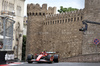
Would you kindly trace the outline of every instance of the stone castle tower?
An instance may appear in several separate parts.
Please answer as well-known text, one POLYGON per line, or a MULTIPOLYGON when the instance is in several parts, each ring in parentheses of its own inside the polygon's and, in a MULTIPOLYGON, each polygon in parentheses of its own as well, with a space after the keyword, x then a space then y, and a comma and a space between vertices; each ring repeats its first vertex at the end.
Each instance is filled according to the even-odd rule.
MULTIPOLYGON (((96 38, 100 40, 100 30, 99 32, 100 28, 100 25, 99 24, 87 23, 88 27, 87 31, 84 32, 83 36, 82 49, 82 54, 91 54, 100 52, 100 48, 99 44, 97 50, 95 46, 96 46, 94 43, 94 39, 96 39, 96 38)), ((87 20, 97 22, 95 23, 100 23, 100 0, 85 0, 85 6, 84 13, 84 17, 83 15, 84 19, 82 20, 87 20)))
POLYGON ((43 36, 39 34, 43 32, 43 23, 45 19, 44 20, 45 16, 45 15, 50 14, 48 15, 53 14, 55 14, 56 10, 56 7, 52 7, 54 8, 50 7, 49 7, 47 11, 47 4, 43 4, 41 8, 39 4, 33 5, 35 4, 31 4, 27 6, 28 9, 27 10, 28 15, 27 13, 28 17, 29 15, 28 20, 28 29, 30 29, 26 32, 28 32, 27 35, 27 40, 28 38, 27 42, 28 46, 27 44, 28 48, 27 46, 29 52, 27 53, 32 53, 41 52, 42 50, 41 51, 42 47, 42 38, 43 36))
MULTIPOLYGON (((85 14, 86 16, 87 14, 91 16, 90 19, 88 15, 87 18, 85 15, 85 18, 84 19, 88 18, 86 19, 90 20, 88 19, 95 21, 97 17, 97 20, 99 15, 100 9, 99 11, 100 7, 100 1, 98 0, 93 1, 95 0, 85 0, 85 14)), ((98 19, 97 23, 99 21, 98 19)))
MULTIPOLYGON (((98 0, 85 0, 85 7, 84 9, 71 12, 66 13, 56 14, 56 7, 49 7, 47 11, 47 4, 43 4, 41 8, 39 4, 33 5, 35 4, 28 4, 27 9, 28 20, 27 37, 26 52, 26 56, 31 53, 32 54, 39 53, 45 49, 46 51, 50 51, 59 52, 58 54, 60 55, 60 60, 64 59, 62 58, 74 57, 72 56, 77 56, 85 54, 91 54, 95 53, 95 49, 93 44, 93 40, 97 37, 99 39, 100 39, 97 33, 99 34, 99 29, 99 25, 95 24, 88 24, 88 30, 84 32, 78 30, 84 26, 82 23, 83 20, 95 21, 99 22, 100 19, 98 18, 100 17, 99 14, 100 11, 99 10, 100 6, 99 5, 100 1, 98 0), (98 28, 97 30, 94 30, 95 27, 95 29, 98 28), (91 27, 95 26, 92 29, 91 27), (96 32, 93 32, 94 31, 96 32), (91 37, 92 36, 94 37, 91 37)), ((100 48, 97 49, 100 50, 100 48)), ((100 52, 99 50, 98 52, 100 52)))

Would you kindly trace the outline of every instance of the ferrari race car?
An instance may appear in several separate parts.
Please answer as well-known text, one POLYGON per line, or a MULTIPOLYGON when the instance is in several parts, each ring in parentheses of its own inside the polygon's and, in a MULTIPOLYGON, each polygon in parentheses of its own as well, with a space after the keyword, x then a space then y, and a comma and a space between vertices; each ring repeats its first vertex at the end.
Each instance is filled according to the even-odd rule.
POLYGON ((54 62, 58 63, 59 61, 59 56, 54 52, 42 52, 39 54, 34 54, 36 55, 29 54, 27 57, 27 61, 28 63, 39 62, 45 62, 50 63, 54 62))

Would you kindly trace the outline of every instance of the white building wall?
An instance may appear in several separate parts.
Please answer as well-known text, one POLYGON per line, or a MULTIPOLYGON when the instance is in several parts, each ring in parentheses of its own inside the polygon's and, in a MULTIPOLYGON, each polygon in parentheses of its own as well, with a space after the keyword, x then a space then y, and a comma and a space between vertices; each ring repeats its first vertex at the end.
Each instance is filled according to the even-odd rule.
POLYGON ((22 34, 23 34, 24 2, 25 2, 25 0, 0 0, 0 14, 1 14, 1 12, 4 9, 2 8, 3 6, 2 5, 3 5, 3 2, 5 2, 6 4, 4 4, 6 7, 5 7, 5 10, 7 10, 7 11, 13 11, 14 10, 15 11, 15 18, 13 18, 15 20, 15 24, 14 24, 14 30, 13 30, 13 47, 12 47, 12 50, 14 50, 15 51, 15 56, 18 57, 18 59, 20 59, 21 60, 21 55, 22 55, 22 38, 23 38, 23 35, 22 34), (21 8, 21 13, 19 14, 19 13, 17 13, 18 11, 17 7, 20 7, 21 8), (18 46, 18 48, 17 49, 14 49, 15 48, 15 46, 18 46), (16 41, 16 38, 18 38, 18 41, 16 41), (21 36, 19 37, 19 34, 21 34, 21 36), (19 26, 19 28, 15 28, 19 26), (17 49, 18 49, 17 53, 16 52, 17 49), (17 54, 17 53, 19 53, 17 54))

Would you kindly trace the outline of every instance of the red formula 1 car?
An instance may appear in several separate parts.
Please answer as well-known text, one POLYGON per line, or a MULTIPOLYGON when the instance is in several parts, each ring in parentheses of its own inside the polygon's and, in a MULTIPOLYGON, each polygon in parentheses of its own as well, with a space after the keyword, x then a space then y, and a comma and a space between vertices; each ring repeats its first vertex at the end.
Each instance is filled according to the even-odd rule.
POLYGON ((59 56, 54 52, 44 52, 46 51, 42 52, 39 54, 34 54, 36 55, 29 54, 27 57, 27 61, 28 63, 39 62, 45 62, 50 63, 54 62, 58 63, 59 61, 59 56))

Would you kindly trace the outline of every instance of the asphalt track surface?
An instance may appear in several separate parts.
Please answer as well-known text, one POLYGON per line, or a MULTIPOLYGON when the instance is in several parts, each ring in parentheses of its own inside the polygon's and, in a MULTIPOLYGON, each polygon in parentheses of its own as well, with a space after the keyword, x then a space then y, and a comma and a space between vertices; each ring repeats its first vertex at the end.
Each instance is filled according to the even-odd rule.
POLYGON ((7 65, 0 65, 1 66, 100 66, 100 63, 73 63, 65 62, 53 63, 33 63, 29 64, 26 62, 20 62, 17 64, 12 64, 14 63, 7 65))

